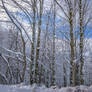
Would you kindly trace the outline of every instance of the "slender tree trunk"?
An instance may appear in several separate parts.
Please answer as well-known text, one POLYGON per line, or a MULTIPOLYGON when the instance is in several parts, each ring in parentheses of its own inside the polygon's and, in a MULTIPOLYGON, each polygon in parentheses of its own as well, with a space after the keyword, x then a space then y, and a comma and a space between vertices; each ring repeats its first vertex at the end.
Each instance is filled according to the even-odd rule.
POLYGON ((21 37, 23 46, 23 58, 24 62, 23 69, 22 78, 22 82, 24 82, 25 73, 26 69, 26 49, 25 45, 26 45, 23 37, 21 37))
POLYGON ((82 5, 82 0, 79 0, 79 9, 80 23, 80 84, 84 84, 83 75, 83 67, 84 63, 83 52, 83 41, 84 37, 83 24, 83 12, 82 14, 83 10, 82 5))
POLYGON ((55 85, 55 32, 56 30, 55 25, 56 13, 56 4, 54 0, 53 2, 54 6, 53 13, 54 11, 53 22, 53 50, 52 63, 51 67, 52 71, 51 69, 52 73, 52 74, 51 77, 52 75, 51 80, 51 84, 52 86, 55 85))
POLYGON ((40 80, 39 80, 41 76, 39 74, 39 61, 40 47, 40 40, 41 32, 42 18, 43 8, 43 4, 44 0, 39 0, 40 4, 40 8, 39 12, 40 10, 39 15, 38 29, 38 37, 37 42, 36 55, 36 61, 35 74, 35 83, 40 83, 40 80))
POLYGON ((67 85, 66 73, 66 68, 64 63, 63 66, 63 70, 64 74, 63 72, 64 76, 64 87, 68 86, 67 85))
POLYGON ((71 5, 70 4, 69 16, 71 17, 69 17, 70 31, 70 43, 71 55, 71 59, 70 64, 71 62, 70 75, 70 84, 73 86, 75 86, 75 66, 74 61, 75 57, 74 52, 75 54, 74 49, 74 40, 73 27, 73 10, 71 5))
POLYGON ((35 58, 34 60, 35 54, 35 35, 36 29, 35 31, 36 21, 36 0, 33 0, 32 3, 33 14, 33 18, 32 31, 32 42, 31 46, 32 44, 31 49, 31 58, 30 71, 30 84, 33 84, 34 83, 34 79, 35 71, 34 73, 35 62, 35 58))

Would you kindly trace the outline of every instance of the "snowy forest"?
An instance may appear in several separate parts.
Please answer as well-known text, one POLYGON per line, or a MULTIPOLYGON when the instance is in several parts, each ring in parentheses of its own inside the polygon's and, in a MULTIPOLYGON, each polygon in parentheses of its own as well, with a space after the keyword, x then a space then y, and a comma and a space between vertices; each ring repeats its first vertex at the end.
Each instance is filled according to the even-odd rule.
MULTIPOLYGON (((27 87, 32 86, 33 88, 32 89, 40 88, 47 89, 42 91, 48 92, 92 92, 92 70, 92 36, 92 0, 0 0, 0 89, 1 89, 7 85, 11 85, 10 87, 15 85, 19 86, 23 86, 24 85, 27 87), (91 91, 86 90, 82 91, 73 91, 71 87, 78 87, 74 89, 76 89, 79 87, 83 89, 88 89, 89 86, 91 90, 91 91), (66 89, 69 87, 71 88, 67 90, 69 91, 65 91, 62 89, 61 91, 53 90, 58 88, 58 89, 62 88, 62 87, 66 89), (51 88, 48 91, 47 88, 51 88)), ((41 92, 39 91, 29 91, 25 90, 27 91, 8 91, 11 92, 41 92)), ((1 92, 8 92, 7 88, 6 91, 0 91, 1 92)))

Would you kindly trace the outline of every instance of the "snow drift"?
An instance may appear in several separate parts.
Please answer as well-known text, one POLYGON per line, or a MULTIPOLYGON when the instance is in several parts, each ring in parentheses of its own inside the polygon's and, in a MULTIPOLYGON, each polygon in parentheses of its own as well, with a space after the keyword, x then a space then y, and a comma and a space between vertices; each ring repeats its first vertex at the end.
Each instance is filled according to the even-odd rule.
POLYGON ((69 87, 68 87, 63 88, 65 87, 61 88, 54 87, 54 86, 50 88, 46 88, 44 85, 39 87, 35 84, 31 86, 30 85, 28 86, 21 84, 17 85, 10 85, 12 86, 8 85, 0 85, 0 92, 92 92, 92 86, 89 87, 85 86, 69 87))

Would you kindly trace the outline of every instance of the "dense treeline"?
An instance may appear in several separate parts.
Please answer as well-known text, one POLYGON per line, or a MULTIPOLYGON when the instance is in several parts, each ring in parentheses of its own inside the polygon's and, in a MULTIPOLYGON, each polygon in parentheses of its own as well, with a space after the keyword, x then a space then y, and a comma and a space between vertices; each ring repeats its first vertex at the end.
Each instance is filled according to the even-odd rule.
POLYGON ((0 76, 3 81, 2 76, 3 76, 8 84, 15 84, 23 82, 32 84, 35 83, 39 85, 44 84, 48 87, 56 85, 61 86, 69 86, 84 85, 88 85, 92 84, 87 81, 86 81, 89 76, 90 72, 88 72, 90 69, 85 68, 87 64, 85 63, 90 62, 91 57, 87 57, 86 52, 90 53, 91 52, 88 48, 90 48, 90 46, 87 48, 87 44, 88 44, 92 41, 88 42, 91 38, 89 39, 86 37, 91 37, 91 22, 92 17, 91 10, 91 5, 92 1, 86 0, 50 0, 52 1, 44 0, 2 0, 0 1, 1 5, 1 14, 6 14, 5 18, 3 17, 0 21, 1 25, 0 34, 0 66, 0 76), (89 50, 85 50, 85 48, 88 49, 89 50), (2 69, 6 66, 4 70, 2 69), (3 71, 4 77, 2 74, 3 71), (5 30, 5 26, 7 27, 5 30), (86 59, 90 58, 89 60, 86 59), (6 24, 3 23, 5 22, 6 24), (87 71, 88 73, 86 74, 87 71))

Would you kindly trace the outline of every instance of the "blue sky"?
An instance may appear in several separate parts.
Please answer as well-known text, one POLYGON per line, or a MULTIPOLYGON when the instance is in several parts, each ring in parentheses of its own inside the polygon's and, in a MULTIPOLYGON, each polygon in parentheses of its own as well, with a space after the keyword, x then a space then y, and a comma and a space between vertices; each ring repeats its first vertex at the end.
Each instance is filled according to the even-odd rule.
MULTIPOLYGON (((66 31, 69 32, 68 30, 69 30, 69 26, 67 24, 65 26, 60 26, 56 28, 56 35, 58 38, 61 38, 65 36, 63 35, 63 30, 65 33, 66 31)), ((91 26, 87 26, 85 27, 85 33, 84 36, 85 38, 92 38, 92 27, 91 26)), ((22 13, 19 12, 16 12, 16 15, 17 15, 22 18, 23 22, 26 22, 29 23, 29 21, 26 15, 22 13)), ((46 29, 46 22, 48 17, 45 15, 42 17, 42 30, 45 30, 46 29)), ((50 20, 49 23, 50 23, 49 32, 51 32, 52 33, 53 27, 51 27, 51 26, 53 26, 50 21, 53 21, 52 17, 53 18, 53 15, 52 14, 50 15, 50 20)), ((58 18, 58 17, 56 17, 56 24, 60 22, 61 23, 62 22, 61 19, 58 18)), ((36 18, 38 22, 38 18, 36 18)), ((31 18, 30 18, 31 19, 31 18)), ((32 20, 31 20, 32 21, 32 20)), ((78 29, 77 30, 78 30, 78 29)))

